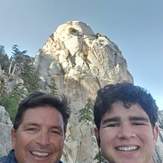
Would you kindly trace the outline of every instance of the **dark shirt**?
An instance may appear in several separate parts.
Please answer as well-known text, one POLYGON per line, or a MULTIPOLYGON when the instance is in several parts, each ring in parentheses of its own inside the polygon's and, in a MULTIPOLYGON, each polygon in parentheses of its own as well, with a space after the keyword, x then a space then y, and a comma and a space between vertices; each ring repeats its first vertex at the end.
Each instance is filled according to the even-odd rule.
POLYGON ((0 158, 0 163, 17 163, 14 152, 14 150, 11 150, 7 156, 2 156, 4 157, 0 158))
MULTIPOLYGON (((0 158, 0 163, 18 163, 15 157, 15 155, 14 150, 11 150, 7 156, 4 156, 0 158)), ((63 163, 61 160, 59 163, 63 163)))

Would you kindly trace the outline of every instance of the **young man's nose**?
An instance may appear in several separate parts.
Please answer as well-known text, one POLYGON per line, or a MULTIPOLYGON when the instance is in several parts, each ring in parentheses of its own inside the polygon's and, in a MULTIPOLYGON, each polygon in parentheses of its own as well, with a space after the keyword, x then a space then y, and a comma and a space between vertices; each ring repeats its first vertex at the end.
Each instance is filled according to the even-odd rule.
POLYGON ((135 136, 135 133, 131 124, 126 122, 124 123, 122 123, 119 128, 118 133, 118 138, 123 139, 125 139, 130 138, 135 136))

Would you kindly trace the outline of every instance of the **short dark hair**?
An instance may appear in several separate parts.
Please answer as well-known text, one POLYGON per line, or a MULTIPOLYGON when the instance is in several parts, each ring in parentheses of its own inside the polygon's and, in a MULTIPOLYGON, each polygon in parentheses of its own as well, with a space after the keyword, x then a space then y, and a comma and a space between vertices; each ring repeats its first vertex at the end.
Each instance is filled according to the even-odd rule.
POLYGON ((36 91, 32 93, 27 97, 20 102, 13 125, 14 129, 18 129, 18 128, 22 122, 24 113, 29 109, 33 109, 42 106, 49 106, 54 108, 61 113, 62 117, 63 117, 64 125, 64 129, 66 132, 66 129, 69 117, 70 117, 70 107, 69 109, 67 99, 64 95, 62 96, 54 96, 47 94, 43 92, 37 91, 36 91))
POLYGON ((98 90, 96 99, 94 107, 94 121, 96 125, 96 126, 99 130, 100 126, 101 120, 104 115, 107 111, 111 110, 112 104, 119 101, 123 102, 124 105, 127 106, 127 104, 139 104, 142 108, 147 114, 153 127, 154 127, 158 119, 158 108, 153 98, 150 93, 149 93, 143 88, 130 83, 119 83, 115 84, 110 84, 105 86, 105 87, 98 90))

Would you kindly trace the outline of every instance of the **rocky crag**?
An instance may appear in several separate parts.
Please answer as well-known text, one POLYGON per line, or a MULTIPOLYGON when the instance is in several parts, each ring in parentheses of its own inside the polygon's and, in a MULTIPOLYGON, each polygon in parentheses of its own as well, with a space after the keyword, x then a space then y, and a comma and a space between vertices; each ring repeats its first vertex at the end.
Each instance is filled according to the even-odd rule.
MULTIPOLYGON (((71 21, 59 26, 55 32, 50 36, 44 45, 39 51, 35 59, 35 66, 40 75, 40 81, 42 89, 50 92, 53 88, 56 94, 64 94, 68 96, 71 102, 72 113, 68 127, 63 159, 66 163, 94 163, 98 161, 94 159, 98 151, 98 150, 93 130, 93 122, 92 109, 97 90, 105 85, 109 83, 115 83, 124 81, 133 82, 133 79, 127 68, 127 63, 120 50, 117 45, 104 35, 98 33, 94 33, 92 29, 87 24, 77 21, 71 21)), ((161 132, 159 139, 155 156, 158 161, 162 159, 160 153, 163 140, 162 141, 161 132)), ((162 125, 162 120, 160 120, 160 121, 162 125)))
POLYGON ((58 27, 56 31, 50 36, 46 42, 36 58, 35 64, 39 71, 41 75, 42 82, 50 84, 52 77, 55 81, 56 85, 59 94, 65 93, 71 100, 71 106, 73 109, 69 127, 68 128, 68 136, 65 148, 66 148, 64 158, 65 162, 77 163, 84 163, 82 162, 92 163, 94 160, 94 158, 98 151, 97 149, 96 142, 93 132, 92 116, 83 118, 85 116, 80 114, 82 109, 86 108, 87 105, 90 105, 89 112, 92 112, 91 108, 91 104, 95 98, 97 89, 109 83, 114 83, 124 81, 128 81, 133 82, 132 76, 130 74, 127 69, 127 65, 126 61, 123 57, 118 47, 109 39, 107 37, 100 34, 95 34, 89 26, 84 23, 76 21, 68 22, 58 27), (83 116, 82 120, 79 119, 83 116))

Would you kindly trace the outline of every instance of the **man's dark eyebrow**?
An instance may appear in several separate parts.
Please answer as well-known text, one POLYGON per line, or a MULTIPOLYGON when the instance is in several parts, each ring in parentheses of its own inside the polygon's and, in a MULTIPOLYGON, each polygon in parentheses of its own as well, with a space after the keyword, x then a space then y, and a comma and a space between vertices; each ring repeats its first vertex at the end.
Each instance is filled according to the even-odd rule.
POLYGON ((24 125, 25 127, 30 126, 39 126, 39 124, 35 123, 25 123, 24 125))
MULTIPOLYGON (((35 127, 33 126, 38 127, 40 126, 40 125, 36 123, 28 123, 23 126, 28 127, 33 127, 31 126, 35 127)), ((60 126, 52 126, 49 128, 53 129, 57 129, 61 131, 62 131, 62 127, 60 126)))
POLYGON ((103 120, 102 123, 103 124, 105 124, 111 122, 119 122, 120 120, 120 118, 118 117, 114 117, 112 118, 108 118, 103 120))
POLYGON ((128 118, 131 120, 129 121, 140 121, 149 122, 148 118, 139 116, 136 116, 128 118))

